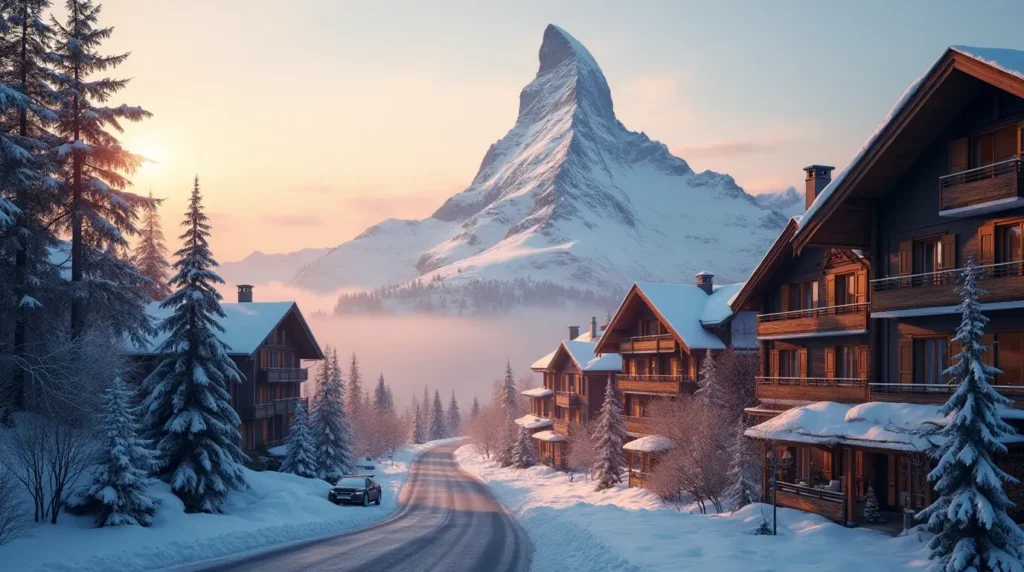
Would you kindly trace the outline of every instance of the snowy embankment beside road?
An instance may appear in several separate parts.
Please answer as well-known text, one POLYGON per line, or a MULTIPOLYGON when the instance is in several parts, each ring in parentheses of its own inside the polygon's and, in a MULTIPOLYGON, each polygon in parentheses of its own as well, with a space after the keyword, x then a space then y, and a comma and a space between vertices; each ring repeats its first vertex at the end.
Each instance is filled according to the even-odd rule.
POLYGON ((733 514, 703 515, 675 510, 650 491, 622 486, 595 493, 593 480, 570 482, 567 475, 542 465, 523 470, 499 467, 495 462, 482 459, 471 444, 457 449, 455 457, 462 469, 485 482, 524 527, 534 544, 533 569, 570 571, 615 570, 712 570, 719 572, 777 571, 918 570, 927 567, 927 549, 916 531, 898 539, 864 528, 845 528, 817 515, 780 508, 778 537, 753 535, 761 519, 761 507, 771 510, 769 505, 751 505, 733 514))
POLYGON ((440 441, 405 448, 396 455, 393 464, 387 461, 379 462, 375 478, 382 484, 383 496, 381 506, 337 506, 326 500, 331 485, 324 481, 269 471, 263 472, 246 471, 250 489, 230 494, 225 514, 185 514, 182 504, 166 483, 158 482, 151 487, 150 493, 161 501, 153 526, 146 528, 135 526, 93 528, 93 518, 61 514, 57 525, 41 524, 34 528, 31 536, 0 547, 0 569, 23 571, 117 571, 151 570, 253 551, 288 542, 333 534, 369 525, 393 514, 413 460, 426 450, 436 445, 454 441, 440 441))

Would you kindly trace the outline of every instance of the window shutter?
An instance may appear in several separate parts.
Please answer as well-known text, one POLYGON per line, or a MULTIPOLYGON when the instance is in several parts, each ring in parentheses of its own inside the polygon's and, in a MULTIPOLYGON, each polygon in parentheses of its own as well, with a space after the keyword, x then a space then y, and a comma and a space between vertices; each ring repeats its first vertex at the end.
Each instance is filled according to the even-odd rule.
POLYGON ((994 224, 989 223, 978 227, 978 250, 979 264, 984 265, 995 264, 995 259, 994 242, 995 228, 994 224))
POLYGON ((789 311, 789 286, 790 285, 786 284, 781 285, 779 290, 780 298, 780 304, 779 311, 784 312, 789 311))
POLYGON ((835 290, 836 286, 835 277, 834 275, 826 275, 825 278, 826 307, 830 307, 835 305, 836 292, 835 290))
POLYGON ((778 378, 780 374, 780 354, 779 350, 770 350, 770 377, 774 378, 778 378))
POLYGON ((868 299, 868 276, 866 270, 862 270, 856 273, 856 299, 857 303, 866 303, 868 299))
POLYGON ((898 383, 913 383, 913 343, 912 339, 901 339, 898 343, 898 383))
POLYGON ((939 258, 939 268, 945 270, 956 268, 956 235, 951 233, 941 236, 940 243, 941 255, 939 258))
POLYGON ((949 173, 956 173, 968 169, 968 138, 959 138, 950 142, 949 147, 949 173))
POLYGON ((1014 157, 1017 153, 1017 146, 1018 130, 1016 125, 1001 129, 995 133, 995 161, 1002 161, 1014 157))
POLYGON ((835 378, 835 369, 836 347, 825 347, 824 362, 825 360, 825 378, 835 378))
POLYGON ((799 362, 798 367, 799 373, 799 377, 806 378, 808 374, 807 370, 808 368, 808 351, 805 347, 798 350, 798 358, 799 362))
POLYGON ((898 274, 901 276, 905 276, 913 274, 913 242, 908 240, 899 243, 899 269, 898 274))
POLYGON ((858 346, 856 351, 857 359, 857 377, 863 379, 870 379, 870 354, 869 347, 865 346, 858 346))

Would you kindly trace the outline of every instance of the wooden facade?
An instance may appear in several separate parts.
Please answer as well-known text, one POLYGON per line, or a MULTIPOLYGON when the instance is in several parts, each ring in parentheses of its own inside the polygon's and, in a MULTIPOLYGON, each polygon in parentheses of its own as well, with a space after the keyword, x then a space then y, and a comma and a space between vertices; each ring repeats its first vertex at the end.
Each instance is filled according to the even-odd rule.
MULTIPOLYGON (((760 369, 756 392, 761 404, 748 412, 762 421, 790 407, 821 401, 852 403, 879 401, 924 404, 943 404, 954 389, 944 371, 961 348, 951 340, 958 325, 956 279, 970 258, 982 266, 979 286, 987 291, 982 300, 989 322, 984 343, 992 348, 983 357, 1004 372, 992 382, 997 390, 1020 403, 1024 395, 1024 203, 1019 201, 1024 115, 1024 82, 951 50, 925 76, 911 98, 882 130, 809 217, 788 227, 737 297, 734 309, 759 310, 760 369)), ((792 464, 779 474, 779 505, 811 511, 845 523, 858 523, 869 486, 885 510, 921 509, 931 502, 932 491, 925 477, 932 462, 919 453, 844 444, 826 447, 801 443, 779 443, 792 464)), ((1024 464, 1024 450, 1012 447, 999 463, 1015 468, 1024 464)), ((808 192, 812 194, 824 186, 808 172, 808 192)), ((1021 498, 1016 487, 1010 496, 1021 498)))

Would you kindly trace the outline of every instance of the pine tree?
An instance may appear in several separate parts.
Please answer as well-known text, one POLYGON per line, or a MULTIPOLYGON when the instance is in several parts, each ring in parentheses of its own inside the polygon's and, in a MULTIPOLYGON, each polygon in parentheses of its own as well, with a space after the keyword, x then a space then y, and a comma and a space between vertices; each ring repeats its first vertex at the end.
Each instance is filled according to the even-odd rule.
POLYGON ((425 440, 425 433, 422 410, 419 403, 415 397, 413 399, 413 418, 411 430, 410 440, 412 444, 422 444, 425 440))
POLYGON ((139 425, 130 406, 131 394, 120 378, 116 378, 111 386, 104 391, 102 424, 104 445, 101 449, 103 457, 93 475, 93 481, 89 487, 69 500, 69 509, 78 514, 94 514, 97 527, 110 526, 133 525, 150 526, 159 501, 149 496, 146 491, 151 482, 150 474, 158 467, 153 451, 149 449, 149 442, 138 436, 139 425))
POLYGON ((626 464, 622 447, 627 433, 622 415, 622 407, 614 388, 612 377, 609 376, 603 401, 594 435, 594 439, 597 445, 598 458, 593 469, 597 483, 596 490, 600 491, 622 483, 621 473, 626 464))
POLYGON ((337 358, 337 349, 332 348, 327 358, 326 377, 320 386, 316 395, 310 423, 316 450, 317 476, 333 483, 346 474, 351 474, 353 465, 351 431, 344 405, 345 389, 337 358))
POLYGON ((990 384, 993 375, 1002 372, 982 361, 981 354, 990 349, 979 343, 989 319, 982 315, 979 299, 985 292, 977 287, 978 269, 972 257, 961 275, 960 304, 961 323, 953 340, 961 344, 962 350, 954 359, 955 363, 946 371, 959 386, 939 412, 952 420, 937 433, 944 440, 935 453, 938 463, 928 476, 939 496, 935 502, 920 513, 919 517, 927 520, 929 529, 936 534, 929 543, 936 569, 946 572, 973 571, 1019 571, 1024 569, 1024 534, 1007 515, 1007 508, 1013 506, 1004 489, 1004 483, 1018 483, 1017 479, 1001 470, 993 458, 1008 451, 1001 440, 1015 433, 1014 429, 1000 418, 998 409, 1009 405, 1011 401, 995 391, 990 384))
POLYGON ((316 459, 316 448, 313 433, 309 425, 309 418, 301 400, 296 406, 287 444, 288 450, 280 468, 280 472, 295 474, 303 477, 314 478, 318 476, 318 467, 316 459))
POLYGON ((144 208, 143 222, 140 231, 141 238, 134 251, 132 261, 138 269, 140 273, 150 281, 147 287, 151 300, 160 301, 169 296, 170 292, 167 282, 169 267, 166 257, 166 250, 157 207, 157 202, 150 193, 148 198, 153 204, 144 208))
POLYGON ((439 392, 435 390, 432 406, 430 410, 428 434, 430 440, 437 440, 446 438, 447 434, 444 411, 441 400, 439 396, 439 392))
POLYGON ((728 485, 722 496, 730 500, 734 511, 760 500, 761 481, 760 472, 760 463, 751 442, 744 434, 745 426, 741 417, 738 421, 734 437, 729 452, 731 459, 727 479, 728 485))
POLYGON ((721 380, 718 379, 718 369, 714 355, 708 348, 701 366, 699 386, 693 395, 697 400, 707 405, 714 407, 724 407, 724 402, 721 393, 721 380))
POLYGON ((362 381, 356 354, 352 353, 347 393, 346 398, 347 407, 346 411, 349 413, 349 417, 354 418, 358 417, 364 399, 362 387, 362 381))
POLYGON ((238 429, 241 421, 230 403, 228 383, 241 383, 244 378, 228 354, 229 348, 216 335, 225 330, 217 321, 226 317, 220 305, 221 297, 213 285, 224 282, 214 271, 217 265, 208 246, 210 227, 204 210, 197 176, 184 220, 185 231, 181 236, 182 248, 176 252, 175 275, 169 280, 175 290, 160 307, 174 311, 159 327, 170 335, 158 350, 164 359, 144 382, 145 425, 157 443, 163 476, 182 500, 187 512, 219 513, 229 490, 247 487, 242 464, 247 460, 238 445, 241 439, 238 429))
POLYGON ((375 412, 379 414, 387 412, 391 410, 388 393, 383 374, 381 373, 374 391, 373 408, 375 412))
POLYGON ((530 467, 535 465, 537 461, 537 454, 531 433, 526 429, 521 427, 518 432, 512 455, 512 465, 517 468, 521 469, 530 467))
POLYGON ((507 361, 505 374, 500 385, 498 400, 499 405, 508 417, 515 417, 518 410, 518 395, 516 391, 516 386, 510 363, 510 361, 507 361))
POLYGON ((71 239, 71 330, 76 335, 82 331, 92 303, 104 303, 108 314, 113 307, 121 328, 127 331, 146 329, 144 306, 149 300, 142 288, 146 282, 120 255, 128 249, 127 235, 135 234, 138 209, 153 204, 147 199, 125 190, 131 183, 127 176, 138 170, 145 158, 123 149, 114 132, 122 132, 121 121, 138 122, 152 115, 142 108, 123 105, 112 107, 101 105, 127 86, 129 80, 91 77, 96 73, 118 67, 129 55, 100 55, 100 45, 112 35, 113 28, 97 27, 101 6, 90 0, 65 0, 67 16, 64 25, 52 18, 50 23, 56 31, 54 86, 61 102, 58 118, 54 125, 54 132, 61 142, 56 154, 61 163, 63 203, 68 214, 66 230, 71 239))
POLYGON ((480 414, 480 406, 477 398, 475 396, 471 408, 470 415, 470 419, 476 419, 480 414))
POLYGON ((453 437, 458 436, 461 431, 461 423, 462 425, 461 413, 453 390, 447 413, 446 425, 448 436, 453 437))
POLYGON ((386 392, 387 406, 389 411, 394 411, 395 407, 395 403, 393 394, 390 386, 386 386, 386 392))
POLYGON ((513 451, 518 437, 519 428, 515 421, 518 408, 518 397, 515 390, 515 382, 510 363, 507 360, 505 376, 500 383, 497 401, 502 413, 502 427, 501 436, 496 451, 497 460, 503 466, 511 466, 514 461, 513 451))
POLYGON ((873 486, 869 485, 866 495, 863 518, 866 523, 877 523, 882 520, 879 502, 875 493, 873 486))

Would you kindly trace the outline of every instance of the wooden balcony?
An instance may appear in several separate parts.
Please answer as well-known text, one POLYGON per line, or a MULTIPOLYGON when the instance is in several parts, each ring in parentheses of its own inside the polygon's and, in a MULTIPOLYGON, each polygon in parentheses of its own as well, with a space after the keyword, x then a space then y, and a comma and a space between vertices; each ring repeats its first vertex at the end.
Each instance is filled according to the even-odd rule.
POLYGON ((758 336, 764 338, 781 338, 811 334, 849 331, 851 333, 862 333, 868 329, 868 303, 863 303, 850 304, 758 315, 758 336))
POLYGON ((821 515, 840 523, 846 523, 845 513, 846 501, 844 492, 835 492, 819 488, 779 482, 776 486, 776 499, 778 506, 797 509, 821 515))
POLYGON ((940 177, 939 182, 940 216, 971 216, 1020 207, 1024 202, 1022 190, 1021 158, 1014 158, 985 166, 967 170, 940 177))
POLYGON ((649 433, 646 425, 646 419, 642 417, 630 416, 623 416, 625 423, 627 432, 631 434, 636 434, 645 435, 649 433))
POLYGON ((758 399, 767 399, 805 401, 830 401, 846 403, 861 403, 869 400, 869 391, 867 379, 792 377, 756 377, 756 395, 758 399))
POLYGON ((568 436, 569 432, 569 421, 561 419, 553 419, 553 431, 557 434, 561 435, 568 436))
POLYGON ((673 352, 677 351, 679 347, 674 337, 668 333, 663 335, 641 336, 624 338, 620 341, 619 348, 619 353, 652 353, 673 352))
POLYGON ((555 393, 555 405, 559 407, 570 408, 579 406, 579 398, 577 394, 572 392, 562 392, 560 391, 555 393))
MULTIPOLYGON (((920 308, 958 305, 960 301, 957 292, 958 281, 963 269, 949 269, 935 272, 871 280, 871 312, 899 311, 920 308)), ((1012 301, 1024 299, 1024 261, 988 265, 979 267, 979 286, 986 292, 981 298, 981 302, 995 302, 1012 301)))
POLYGON ((306 398, 287 398, 244 408, 241 412, 241 417, 247 419, 263 419, 277 415, 281 415, 294 412, 296 405, 299 401, 303 402, 304 407, 308 407, 308 402, 306 398))
POLYGON ((308 368, 260 368, 259 373, 258 382, 269 383, 298 382, 304 382, 308 380, 308 368))
POLYGON ((617 374, 615 383, 617 391, 664 395, 668 396, 677 395, 684 391, 691 393, 696 389, 696 382, 687 376, 666 374, 667 375, 621 374, 617 374))
MULTIPOLYGON (((898 402, 929 404, 944 404, 959 386, 955 384, 934 384, 912 383, 896 384, 882 383, 871 383, 870 388, 871 401, 898 402)), ((1024 405, 1024 386, 992 385, 994 389, 1004 396, 1014 401, 1011 407, 1020 408, 1024 405)))

